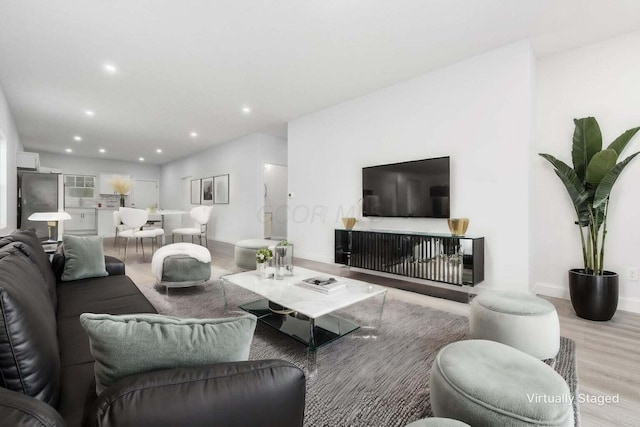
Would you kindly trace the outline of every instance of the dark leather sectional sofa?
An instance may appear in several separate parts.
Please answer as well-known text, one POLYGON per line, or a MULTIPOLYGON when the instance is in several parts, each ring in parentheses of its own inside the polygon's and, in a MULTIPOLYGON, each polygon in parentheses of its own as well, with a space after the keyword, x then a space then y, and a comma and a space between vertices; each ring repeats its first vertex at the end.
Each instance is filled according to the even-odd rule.
POLYGON ((8 236, 0 237, 0 386, 0 426, 248 426, 302 426, 305 392, 305 377, 300 369, 284 361, 270 360, 212 364, 198 367, 156 371, 124 378, 109 388, 98 397, 95 392, 93 361, 87 337, 79 322, 79 315, 84 312, 120 314, 157 312, 124 272, 124 264, 115 258, 105 257, 109 276, 60 283, 59 278, 65 259, 59 252, 50 263, 33 231, 19 230, 8 236))

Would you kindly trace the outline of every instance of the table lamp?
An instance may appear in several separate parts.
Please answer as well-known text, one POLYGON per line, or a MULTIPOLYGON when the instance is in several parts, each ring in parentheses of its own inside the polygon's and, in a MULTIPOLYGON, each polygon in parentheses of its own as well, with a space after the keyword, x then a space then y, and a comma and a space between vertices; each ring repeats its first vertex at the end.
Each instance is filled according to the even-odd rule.
POLYGON ((53 228, 57 226, 57 222, 71 219, 71 216, 66 212, 36 212, 29 216, 27 220, 34 221, 46 221, 48 226, 48 241, 52 241, 52 232, 53 228))

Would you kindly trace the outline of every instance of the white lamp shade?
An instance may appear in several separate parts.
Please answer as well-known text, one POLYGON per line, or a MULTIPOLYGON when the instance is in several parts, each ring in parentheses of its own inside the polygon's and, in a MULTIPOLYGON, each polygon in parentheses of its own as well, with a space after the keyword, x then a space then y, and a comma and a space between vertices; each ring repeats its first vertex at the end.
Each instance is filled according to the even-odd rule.
POLYGON ((36 212, 29 216, 27 220, 34 221, 62 221, 71 219, 71 216, 66 212, 36 212))

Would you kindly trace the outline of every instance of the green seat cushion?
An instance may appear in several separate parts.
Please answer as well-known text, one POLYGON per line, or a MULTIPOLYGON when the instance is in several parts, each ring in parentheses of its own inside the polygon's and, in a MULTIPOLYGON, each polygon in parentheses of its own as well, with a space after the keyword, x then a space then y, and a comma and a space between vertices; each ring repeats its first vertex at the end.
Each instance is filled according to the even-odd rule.
MULTIPOLYGON (((512 425, 538 425, 553 426, 566 425, 573 421, 573 412, 569 387, 561 376, 545 363, 527 354, 506 345, 492 341, 482 340, 467 340, 449 344, 438 353, 433 368, 435 375, 447 384, 452 394, 440 397, 456 408, 465 408, 467 403, 477 409, 477 414, 494 414, 503 420, 507 418, 513 420, 512 425)), ((472 425, 485 425, 486 418, 471 420, 472 414, 466 412, 455 414, 449 413, 436 415, 460 419, 472 425)))
POLYGON ((99 394, 119 379, 135 374, 157 370, 201 365, 222 362, 247 361, 256 323, 256 317, 249 314, 232 318, 210 319, 187 319, 151 314, 117 315, 83 313, 79 320, 89 336, 91 352, 95 360, 96 392, 99 394))
POLYGON ((65 260, 65 264, 61 279, 63 281, 69 281, 87 278, 108 276, 105 264, 103 245, 103 238, 100 236, 83 236, 63 235, 63 241, 65 260))
POLYGON ((186 282, 205 281, 210 279, 211 273, 211 267, 210 263, 204 263, 188 255, 172 255, 165 258, 163 262, 162 282, 172 282, 170 283, 186 282))
POLYGON ((490 310, 507 314, 527 316, 527 315, 534 316, 547 314, 555 311, 555 307, 549 302, 534 295, 512 292, 489 292, 478 295, 475 299, 478 304, 490 310))

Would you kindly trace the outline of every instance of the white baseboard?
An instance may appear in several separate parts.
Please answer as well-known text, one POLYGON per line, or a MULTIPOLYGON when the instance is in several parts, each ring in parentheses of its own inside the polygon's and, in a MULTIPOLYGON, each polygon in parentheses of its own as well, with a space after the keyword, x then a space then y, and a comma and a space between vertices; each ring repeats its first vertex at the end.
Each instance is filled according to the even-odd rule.
MULTIPOLYGON (((533 288, 534 293, 547 296, 569 300, 570 298, 568 289, 558 285, 540 282, 536 282, 533 288)), ((620 297, 618 304, 618 310, 621 310, 636 313, 640 313, 640 300, 632 298, 620 297)))
POLYGON ((298 253, 295 249, 295 243, 294 245, 294 258, 299 258, 311 261, 319 262, 327 264, 335 264, 333 257, 328 257, 309 253, 300 251, 298 253))
POLYGON ((640 300, 636 299, 628 298, 620 298, 619 301, 618 309, 620 310, 637 313, 640 313, 640 300))
POLYGON ((533 293, 547 296, 569 300, 570 298, 568 289, 558 285, 540 282, 536 282, 533 288, 533 293))

